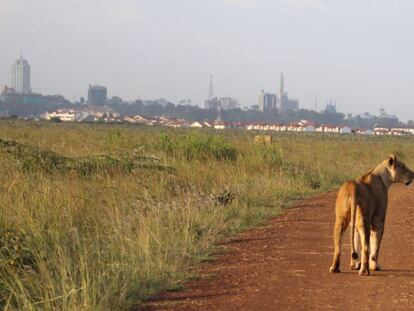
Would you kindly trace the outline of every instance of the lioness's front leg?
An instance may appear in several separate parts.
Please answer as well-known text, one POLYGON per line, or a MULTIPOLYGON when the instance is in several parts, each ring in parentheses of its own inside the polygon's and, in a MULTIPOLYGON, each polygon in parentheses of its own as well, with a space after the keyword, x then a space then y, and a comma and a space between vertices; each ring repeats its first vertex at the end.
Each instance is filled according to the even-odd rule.
POLYGON ((370 247, 370 252, 369 267, 371 271, 376 271, 380 270, 380 268, 378 264, 378 259, 380 247, 384 230, 384 222, 382 221, 377 221, 372 224, 371 228, 370 247))

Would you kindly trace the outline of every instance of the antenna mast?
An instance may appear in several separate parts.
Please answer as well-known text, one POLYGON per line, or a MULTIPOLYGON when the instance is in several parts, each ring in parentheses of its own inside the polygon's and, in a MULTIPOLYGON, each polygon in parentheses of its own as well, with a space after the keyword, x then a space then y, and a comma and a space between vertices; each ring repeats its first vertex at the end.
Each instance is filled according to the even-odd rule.
POLYGON ((213 77, 214 76, 210 75, 210 81, 209 85, 208 98, 210 101, 214 96, 214 90, 213 77))

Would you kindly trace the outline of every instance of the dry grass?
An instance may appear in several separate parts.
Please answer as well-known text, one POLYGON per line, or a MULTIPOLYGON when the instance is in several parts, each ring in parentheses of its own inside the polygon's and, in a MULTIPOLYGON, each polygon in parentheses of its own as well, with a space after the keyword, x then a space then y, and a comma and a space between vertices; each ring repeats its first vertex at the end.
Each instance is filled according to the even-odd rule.
POLYGON ((275 135, 271 147, 254 143, 254 134, 241 131, 207 132, 141 127, 39 123, 12 121, 1 121, 0 126, 0 293, 2 307, 7 310, 127 310, 139 305, 142 301, 160 290, 179 288, 185 278, 188 267, 211 256, 217 241, 245 228, 259 224, 265 218, 280 213, 283 207, 298 199, 335 188, 344 180, 361 174, 380 161, 391 152, 396 152, 410 163, 414 153, 414 141, 408 138, 376 138, 281 134, 275 135))

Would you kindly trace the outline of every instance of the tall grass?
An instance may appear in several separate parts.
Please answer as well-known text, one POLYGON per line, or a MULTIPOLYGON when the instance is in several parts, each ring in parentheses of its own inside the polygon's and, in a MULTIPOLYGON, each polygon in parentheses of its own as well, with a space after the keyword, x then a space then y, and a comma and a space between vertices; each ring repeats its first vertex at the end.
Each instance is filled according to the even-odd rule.
POLYGON ((215 250, 215 243, 245 228, 259 224, 265 218, 280 213, 282 208, 303 197, 335 188, 344 180, 360 175, 392 152, 396 152, 410 164, 414 151, 414 141, 406 138, 300 135, 282 134, 274 135, 271 147, 254 143, 254 134, 241 131, 216 132, 121 126, 36 123, 1 121, 0 127, 0 305, 7 310, 127 310, 135 308, 144 300, 160 290, 180 288, 187 276, 188 268, 196 263, 210 258, 215 250))

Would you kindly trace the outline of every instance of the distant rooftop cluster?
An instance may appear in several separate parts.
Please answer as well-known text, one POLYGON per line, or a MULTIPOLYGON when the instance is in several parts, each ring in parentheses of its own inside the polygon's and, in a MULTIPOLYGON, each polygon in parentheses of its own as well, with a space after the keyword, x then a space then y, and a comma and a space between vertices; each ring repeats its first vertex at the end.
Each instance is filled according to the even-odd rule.
POLYGON ((236 128, 251 131, 284 132, 321 133, 330 134, 347 134, 370 135, 391 135, 395 136, 410 135, 414 135, 414 128, 403 127, 399 128, 394 128, 374 127, 373 129, 359 128, 354 129, 346 125, 319 124, 308 120, 303 120, 285 123, 247 122, 225 122, 219 118, 212 121, 208 120, 200 121, 189 121, 182 118, 177 118, 162 116, 147 117, 140 115, 135 115, 121 116, 117 113, 108 107, 87 107, 79 109, 59 109, 55 111, 43 113, 42 118, 48 120, 57 120, 65 122, 96 122, 125 123, 152 126, 163 126, 175 128, 200 128, 224 130, 230 128, 236 128))

